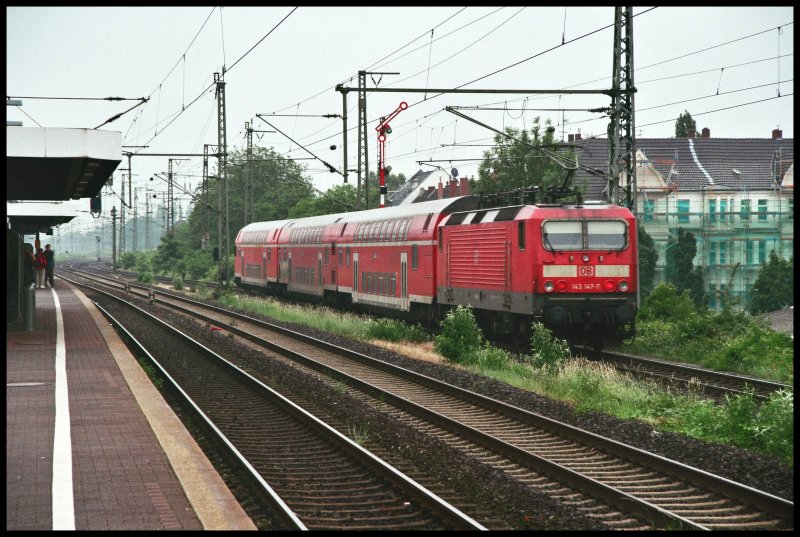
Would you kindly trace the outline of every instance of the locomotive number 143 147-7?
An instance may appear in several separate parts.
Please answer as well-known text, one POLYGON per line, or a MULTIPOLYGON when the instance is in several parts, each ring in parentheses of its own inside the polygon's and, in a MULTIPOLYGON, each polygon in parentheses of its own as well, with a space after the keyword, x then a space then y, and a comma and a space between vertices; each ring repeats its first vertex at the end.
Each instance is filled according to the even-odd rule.
POLYGON ((601 286, 599 283, 572 283, 572 289, 578 291, 589 291, 600 290, 601 286))

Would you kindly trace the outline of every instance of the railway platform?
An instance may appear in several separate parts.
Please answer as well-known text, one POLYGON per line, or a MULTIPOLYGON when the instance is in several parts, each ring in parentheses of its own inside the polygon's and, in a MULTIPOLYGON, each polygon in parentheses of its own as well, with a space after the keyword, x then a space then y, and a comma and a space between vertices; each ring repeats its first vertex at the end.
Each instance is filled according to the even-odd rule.
POLYGON ((197 444, 160 395, 107 320, 79 289, 56 277, 54 289, 36 289, 34 330, 20 322, 7 326, 6 391, 7 478, 6 493, 6 530, 252 530, 256 529, 197 444))

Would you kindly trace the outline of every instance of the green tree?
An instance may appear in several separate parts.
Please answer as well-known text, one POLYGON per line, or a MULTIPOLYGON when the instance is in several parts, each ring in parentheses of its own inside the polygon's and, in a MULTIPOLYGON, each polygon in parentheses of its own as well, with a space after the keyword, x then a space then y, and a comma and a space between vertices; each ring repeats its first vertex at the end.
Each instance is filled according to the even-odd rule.
POLYGON ((686 110, 684 114, 680 114, 675 124, 675 138, 684 138, 688 137, 688 133, 689 129, 694 129, 696 134, 696 122, 692 118, 689 112, 686 110))
POLYGON ((156 253, 152 261, 153 269, 158 272, 173 274, 182 272, 184 268, 182 261, 186 248, 184 244, 178 240, 175 233, 169 233, 162 237, 161 242, 157 248, 156 253))
POLYGON ((783 259, 773 250, 770 254, 768 262, 761 268, 751 291, 748 310, 751 314, 755 314, 775 311, 793 304, 793 256, 788 260, 783 259))
POLYGON ((317 193, 311 197, 302 199, 292 208, 288 211, 288 218, 296 218, 339 213, 343 212, 354 211, 357 203, 357 195, 356 188, 350 184, 344 184, 330 188, 327 192, 317 193))
POLYGON ((696 246, 696 240, 693 234, 683 228, 678 228, 677 239, 671 240, 667 250, 667 261, 665 269, 666 281, 674 284, 678 292, 688 291, 696 306, 701 309, 705 304, 703 275, 701 267, 694 267, 693 261, 697 251, 696 246))
POLYGON ((535 117, 531 130, 520 130, 508 127, 504 130, 511 138, 498 134, 494 138, 495 146, 484 153, 484 159, 479 167, 478 180, 473 189, 476 194, 508 191, 533 186, 538 186, 543 189, 562 184, 566 171, 541 152, 537 147, 554 150, 554 131, 548 118, 545 122, 545 128, 543 133, 539 117, 535 117))
POLYGON ((656 263, 659 257, 652 237, 648 234, 643 225, 639 222, 637 226, 639 274, 640 295, 643 300, 646 297, 652 292, 654 283, 656 263))

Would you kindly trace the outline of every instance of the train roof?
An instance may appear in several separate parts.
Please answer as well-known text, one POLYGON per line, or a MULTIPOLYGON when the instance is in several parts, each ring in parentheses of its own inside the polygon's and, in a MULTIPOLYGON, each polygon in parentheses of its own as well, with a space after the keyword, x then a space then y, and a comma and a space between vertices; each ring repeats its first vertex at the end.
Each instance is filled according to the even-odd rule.
POLYGON ((277 227, 309 227, 322 226, 340 222, 343 223, 372 221, 383 219, 390 219, 426 215, 430 213, 449 213, 455 211, 468 210, 477 207, 478 199, 474 195, 457 197, 418 203, 402 206, 380 208, 351 212, 339 213, 279 221, 253 223, 245 227, 241 231, 258 231, 271 230, 277 227))
POLYGON ((598 202, 581 204, 537 204, 515 205, 474 209, 454 212, 442 221, 440 225, 456 225, 464 222, 475 223, 482 223, 498 221, 521 220, 532 218, 537 212, 547 217, 553 214, 566 217, 584 215, 587 210, 601 210, 608 214, 620 215, 625 214, 631 214, 629 210, 622 206, 598 202))
POLYGON ((280 228, 293 221, 294 220, 289 219, 280 220, 260 222, 255 222, 247 225, 240 230, 240 232, 249 232, 268 231, 280 228))

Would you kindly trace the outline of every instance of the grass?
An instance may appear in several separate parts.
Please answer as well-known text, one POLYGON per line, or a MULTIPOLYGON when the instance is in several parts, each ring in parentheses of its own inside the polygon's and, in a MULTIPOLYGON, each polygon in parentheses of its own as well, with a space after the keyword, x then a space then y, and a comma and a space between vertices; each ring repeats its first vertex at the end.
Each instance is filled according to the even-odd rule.
POLYGON ((352 440, 358 445, 363 446, 367 441, 369 437, 369 430, 367 425, 362 425, 354 424, 349 427, 349 435, 352 440))

